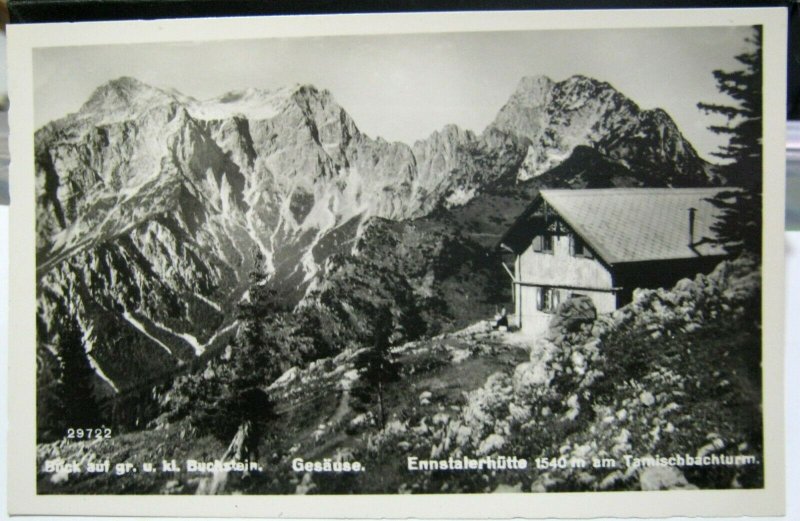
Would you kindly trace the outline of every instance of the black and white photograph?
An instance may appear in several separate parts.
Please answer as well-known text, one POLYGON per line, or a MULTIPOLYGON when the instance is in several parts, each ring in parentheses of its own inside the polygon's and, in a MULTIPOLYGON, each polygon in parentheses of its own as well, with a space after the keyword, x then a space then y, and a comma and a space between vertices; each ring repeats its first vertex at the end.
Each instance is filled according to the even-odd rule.
POLYGON ((764 262, 765 124, 764 23, 734 25, 465 30, 259 37, 42 46, 31 49, 30 171, 14 175, 29 176, 35 267, 35 314, 27 357, 35 356, 35 459, 35 495, 301 495, 663 492, 764 490, 768 456, 764 351, 779 357, 783 346, 765 343, 764 262))

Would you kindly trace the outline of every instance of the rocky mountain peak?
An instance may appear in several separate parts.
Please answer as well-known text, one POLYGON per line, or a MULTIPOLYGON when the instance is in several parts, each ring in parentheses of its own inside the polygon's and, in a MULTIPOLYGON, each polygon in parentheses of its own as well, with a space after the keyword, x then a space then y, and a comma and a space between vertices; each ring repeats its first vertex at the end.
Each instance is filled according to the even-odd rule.
POLYGON ((415 142, 415 147, 428 143, 460 142, 471 141, 475 139, 475 135, 472 131, 462 128, 454 124, 447 124, 439 130, 432 132, 427 139, 415 142))
POLYGON ((583 109, 602 115, 602 113, 621 109, 626 112, 635 113, 640 109, 633 102, 614 88, 609 83, 580 75, 574 75, 554 85, 551 96, 551 102, 548 108, 552 112, 573 111, 583 109))
MULTIPOLYGON (((609 84, 578 75, 557 83, 544 75, 523 78, 493 123, 480 136, 450 124, 409 146, 363 135, 329 91, 310 85, 295 85, 279 89, 247 88, 202 101, 124 76, 98 87, 79 112, 45 126, 36 133, 37 217, 37 257, 41 288, 53 288, 39 304, 43 323, 52 324, 58 309, 76 308, 86 331, 93 331, 97 366, 120 388, 136 384, 141 373, 189 360, 223 341, 217 337, 235 330, 229 313, 246 287, 254 249, 262 253, 266 270, 288 303, 295 305, 326 278, 328 258, 348 254, 373 217, 399 222, 466 207, 481 197, 470 223, 492 219, 482 208, 504 207, 509 200, 527 201, 526 180, 556 168, 583 146, 590 152, 567 164, 558 180, 569 186, 602 182, 700 185, 704 165, 664 111, 643 111, 609 84), (86 266, 98 266, 95 277, 85 277, 86 266), (73 291, 67 280, 88 280, 73 291), (143 361, 131 372, 129 359, 143 361)), ((494 220, 486 229, 500 228, 494 220)))
POLYGON ((602 89, 613 88, 609 83, 579 74, 571 76, 562 82, 559 82, 563 85, 573 88, 582 88, 586 90, 595 89, 602 89))
POLYGON ((546 103, 547 97, 551 91, 554 84, 553 80, 544 75, 522 77, 514 93, 512 94, 511 99, 529 106, 540 106, 546 103))
POLYGON ((326 89, 319 90, 314 84, 296 84, 292 89, 293 96, 304 99, 309 98, 321 97, 322 98, 328 98, 331 96, 329 91, 326 89))
MULTIPOLYGON (((340 106, 329 91, 325 89, 319 89, 313 85, 305 84, 292 87, 290 96, 285 108, 285 114, 289 119, 283 123, 294 127, 293 119, 299 118, 303 121, 302 125, 309 130, 314 140, 324 147, 328 155, 338 156, 337 150, 342 150, 354 138, 361 134, 351 116, 340 106)), ((344 158, 336 157, 337 162, 344 158)))
POLYGON ((331 93, 326 89, 319 89, 315 86, 311 84, 296 85, 290 89, 290 98, 293 102, 302 107, 316 107, 337 110, 343 110, 338 104, 331 93))
POLYGON ((135 78, 127 76, 123 76, 112 80, 97 88, 94 95, 106 95, 112 93, 118 96, 122 99, 133 100, 139 93, 159 90, 135 78))
POLYGON ((137 79, 129 77, 121 77, 110 81, 98 87, 80 109, 79 115, 97 116, 105 120, 110 119, 120 120, 127 119, 139 114, 148 109, 178 101, 176 96, 158 88, 149 85, 137 79))
POLYGON ((642 117, 648 119, 653 122, 674 131, 679 130, 673 119, 663 109, 655 108, 656 109, 646 110, 642 112, 642 117))
POLYGON ((668 172, 667 177, 679 172, 678 176, 703 176, 704 165, 690 144, 684 139, 671 117, 662 110, 645 111, 609 83, 581 75, 574 75, 558 83, 541 76, 523 78, 505 106, 501 109, 491 127, 529 139, 531 143, 526 160, 518 176, 522 180, 537 176, 560 164, 578 146, 589 146, 627 166, 640 165, 638 168, 668 172))

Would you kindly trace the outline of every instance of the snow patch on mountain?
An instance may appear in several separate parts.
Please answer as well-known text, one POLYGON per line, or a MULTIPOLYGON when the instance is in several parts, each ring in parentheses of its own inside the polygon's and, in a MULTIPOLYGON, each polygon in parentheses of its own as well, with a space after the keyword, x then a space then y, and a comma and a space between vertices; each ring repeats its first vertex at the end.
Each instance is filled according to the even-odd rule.
POLYGON ((222 310, 220 306, 220 305, 206 297, 200 293, 195 293, 194 296, 200 300, 207 304, 216 310, 216 311, 221 312, 222 310))
POLYGON ((261 120, 273 118, 279 113, 299 85, 292 87, 287 87, 272 91, 263 89, 251 88, 239 91, 232 91, 216 98, 203 101, 192 100, 187 108, 192 117, 204 120, 219 120, 231 118, 235 116, 245 117, 251 120, 261 120))
POLYGON ((144 325, 134 317, 133 317, 131 313, 125 310, 122 315, 127 321, 148 338, 165 350, 169 355, 173 354, 172 350, 166 345, 158 339, 151 335, 146 329, 144 325))
POLYGON ((219 337, 230 332, 235 329, 239 325, 238 321, 235 321, 230 324, 216 331, 208 341, 203 345, 203 349, 205 350, 212 346, 219 337))
POLYGON ((116 393, 118 394, 119 390, 115 383, 106 375, 102 369, 97 361, 88 353, 87 356, 90 366, 98 376, 102 380, 116 393))
MULTIPOLYGON (((89 365, 98 377, 103 381, 111 388, 113 392, 118 394, 119 390, 115 383, 105 374, 100 365, 92 355, 94 347, 93 325, 84 326, 84 333, 83 337, 84 343, 84 347, 89 365)), ((48 345, 52 353, 55 357, 59 356, 54 346, 48 345)))
POLYGON ((205 345, 201 345, 197 338, 192 335, 188 333, 174 333, 178 336, 182 338, 191 345, 194 351, 195 355, 199 357, 204 353, 206 348, 205 345))

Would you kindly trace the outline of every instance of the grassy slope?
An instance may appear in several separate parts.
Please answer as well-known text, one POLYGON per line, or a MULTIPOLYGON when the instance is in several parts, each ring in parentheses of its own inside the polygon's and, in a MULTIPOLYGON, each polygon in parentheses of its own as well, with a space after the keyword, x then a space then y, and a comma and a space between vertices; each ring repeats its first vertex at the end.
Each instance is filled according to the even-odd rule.
MULTIPOLYGON (((320 360, 298 373, 297 379, 273 390, 278 406, 279 416, 260 448, 261 462, 267 462, 265 473, 242 482, 232 473, 227 487, 253 493, 293 493, 300 480, 290 467, 293 453, 306 459, 330 457, 338 452, 349 452, 369 466, 370 471, 356 477, 357 487, 365 492, 396 491, 407 478, 402 470, 405 460, 390 458, 383 460, 368 455, 366 445, 371 434, 377 431, 374 404, 354 403, 340 384, 345 374, 351 369, 352 352, 346 352, 333 359, 320 360), (365 419, 364 423, 352 422, 356 417, 365 419)), ((420 418, 448 408, 458 409, 464 402, 464 393, 480 387, 489 375, 497 371, 508 371, 527 358, 526 348, 506 343, 500 334, 481 332, 447 335, 440 338, 407 344, 397 356, 403 378, 387 388, 388 418, 420 418), (421 405, 419 395, 426 391, 432 394, 429 403, 421 405)), ((110 459, 112 463, 131 462, 139 468, 145 462, 161 463, 162 459, 182 461, 188 459, 211 460, 222 455, 227 447, 210 436, 193 439, 184 424, 175 424, 160 430, 136 432, 94 442, 57 443, 39 446, 39 468, 46 459, 57 457, 87 461, 110 459)), ((172 493, 193 493, 206 476, 184 472, 177 474, 163 473, 115 475, 109 474, 72 476, 67 482, 53 483, 50 475, 39 474, 39 493, 159 493, 167 490, 172 493)), ((341 488, 340 478, 327 480, 319 477, 321 489, 331 492, 341 488)))
POLYGON ((751 259, 723 263, 711 274, 680 282, 674 290, 639 291, 630 305, 581 331, 534 342, 529 362, 519 365, 510 377, 505 371, 492 375, 481 389, 470 394, 455 418, 430 418, 407 423, 382 436, 382 445, 401 459, 400 440, 410 446, 409 453, 453 455, 495 454, 520 455, 530 458, 574 458, 591 463, 597 458, 607 458, 618 462, 613 468, 568 468, 542 469, 525 473, 486 473, 478 477, 471 473, 415 475, 406 484, 410 490, 484 492, 500 489, 525 491, 626 490, 650 487, 685 487, 716 488, 760 487, 763 483, 760 362, 759 273, 751 259), (624 465, 625 456, 713 455, 756 457, 754 465, 639 469, 624 465))
MULTIPOLYGON (((375 405, 358 402, 348 390, 354 377, 352 350, 311 364, 271 387, 280 415, 261 447, 259 460, 267 469, 245 481, 231 472, 221 491, 252 493, 347 493, 629 490, 647 486, 716 488, 759 487, 763 484, 759 307, 759 274, 752 261, 743 259, 722 264, 713 274, 679 282, 675 289, 638 291, 630 305, 576 332, 533 342, 515 334, 490 332, 485 323, 448 335, 403 345, 395 350, 402 378, 387 388, 388 420, 385 430, 377 427, 375 405), (442 459, 465 456, 476 457, 483 455, 578 459, 609 458, 617 462, 615 467, 529 469, 515 472, 408 472, 405 468, 407 456, 442 459), (623 466, 624 456, 676 455, 756 455, 755 465, 646 470, 623 466), (308 460, 339 457, 363 462, 368 472, 351 475, 304 475, 290 470, 294 456, 308 460)), ((193 439, 179 424, 160 430, 136 433, 92 444, 74 443, 57 449, 67 459, 88 455, 136 464, 163 459, 208 459, 221 455, 226 447, 211 438, 193 439)), ((145 477, 85 476, 56 485, 40 473, 40 492, 189 493, 208 486, 211 479, 200 475, 155 473, 145 477)), ((54 446, 40 446, 41 461, 54 446)))
MULTIPOLYGON (((712 274, 680 282, 671 290, 638 290, 631 304, 579 331, 533 342, 512 334, 490 333, 485 323, 456 333, 407 344, 396 349, 401 378, 386 389, 387 427, 378 428, 374 403, 361 403, 348 392, 355 375, 352 350, 295 369, 270 388, 280 414, 262 443, 259 461, 267 470, 244 480, 231 472, 220 491, 249 493, 456 492, 583 490, 627 490, 650 486, 718 488, 761 487, 763 480, 761 406, 760 277, 755 260, 745 258, 721 264, 712 274), (615 467, 534 469, 521 472, 410 473, 404 469, 407 456, 444 458, 465 456, 514 455, 532 460, 537 457, 608 458, 617 462, 615 467), (676 455, 755 455, 755 465, 646 471, 622 466, 624 456, 676 455), (353 459, 362 462, 369 471, 354 475, 304 475, 290 470, 293 457, 353 459)), ((158 464, 163 459, 210 459, 223 455, 226 446, 210 437, 195 439, 180 422, 160 430, 127 434, 102 442, 41 445, 38 465, 54 457, 158 464)), ((82 475, 57 484, 40 472, 41 493, 189 493, 208 488, 213 479, 200 475, 155 473, 144 476, 82 475)))

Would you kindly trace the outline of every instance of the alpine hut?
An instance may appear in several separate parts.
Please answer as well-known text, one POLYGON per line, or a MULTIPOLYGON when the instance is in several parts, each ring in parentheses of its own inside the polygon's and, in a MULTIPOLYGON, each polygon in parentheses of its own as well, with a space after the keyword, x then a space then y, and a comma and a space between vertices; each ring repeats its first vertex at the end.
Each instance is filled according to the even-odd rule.
POLYGON ((635 288, 669 287, 682 278, 709 271, 727 254, 714 240, 713 226, 721 211, 709 201, 718 194, 731 188, 614 188, 610 189, 542 189, 534 200, 502 237, 498 245, 501 250, 513 256, 513 270, 503 261, 512 283, 516 325, 526 332, 536 333, 544 331, 560 302, 571 296, 583 295, 592 299, 598 313, 610 312, 630 301, 635 288))

